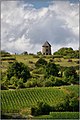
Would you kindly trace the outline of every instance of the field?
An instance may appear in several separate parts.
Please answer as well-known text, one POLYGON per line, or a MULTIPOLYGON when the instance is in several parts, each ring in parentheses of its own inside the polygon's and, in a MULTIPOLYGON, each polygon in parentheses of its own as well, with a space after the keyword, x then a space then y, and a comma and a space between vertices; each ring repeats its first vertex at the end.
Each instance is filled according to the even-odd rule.
POLYGON ((48 103, 50 105, 56 105, 58 102, 63 101, 64 98, 67 93, 68 91, 68 93, 72 91, 76 94, 78 95, 79 91, 79 87, 76 85, 74 86, 66 86, 62 87, 64 86, 60 87, 51 87, 45 88, 47 87, 37 88, 38 87, 34 88, 21 89, 17 90, 5 90, 1 91, 1 101, 2 99, 1 106, 2 110, 4 113, 9 112, 20 112, 22 109, 29 108, 37 104, 38 101, 42 101, 48 103))

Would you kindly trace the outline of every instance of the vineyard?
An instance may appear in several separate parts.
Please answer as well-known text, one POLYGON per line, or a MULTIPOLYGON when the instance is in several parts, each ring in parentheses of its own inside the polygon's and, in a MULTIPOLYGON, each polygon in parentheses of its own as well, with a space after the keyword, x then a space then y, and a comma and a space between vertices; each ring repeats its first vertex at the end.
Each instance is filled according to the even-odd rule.
POLYGON ((61 101, 63 101, 64 98, 67 92, 68 90, 68 92, 72 91, 76 93, 78 96, 79 91, 79 87, 76 85, 74 86, 66 86, 62 87, 64 86, 60 87, 50 87, 46 88, 48 87, 43 88, 45 87, 39 88, 40 87, 36 88, 38 87, 34 88, 30 88, 15 90, 5 90, 1 91, 1 106, 2 112, 7 113, 14 112, 18 112, 22 109, 27 108, 29 108, 37 104, 38 101, 43 101, 49 104, 50 105, 55 105, 61 101))

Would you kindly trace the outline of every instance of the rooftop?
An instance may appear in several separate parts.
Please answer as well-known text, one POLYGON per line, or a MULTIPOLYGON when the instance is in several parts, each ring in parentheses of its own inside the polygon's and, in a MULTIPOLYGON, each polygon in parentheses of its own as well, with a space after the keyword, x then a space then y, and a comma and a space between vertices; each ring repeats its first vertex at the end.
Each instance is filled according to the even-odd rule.
POLYGON ((42 47, 48 46, 52 47, 51 46, 47 40, 43 45, 42 47))

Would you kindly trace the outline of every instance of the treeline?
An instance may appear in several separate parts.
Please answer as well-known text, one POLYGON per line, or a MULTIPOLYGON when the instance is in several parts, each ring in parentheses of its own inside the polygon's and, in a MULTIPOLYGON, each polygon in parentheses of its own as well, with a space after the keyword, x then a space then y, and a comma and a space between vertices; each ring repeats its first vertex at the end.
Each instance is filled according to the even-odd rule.
MULTIPOLYGON (((57 51, 53 53, 54 58, 55 57, 59 57, 60 59, 60 57, 69 58, 79 58, 79 50, 73 50, 73 48, 69 47, 70 48, 64 47, 62 48, 61 48, 57 51)), ((9 57, 10 53, 3 50, 1 50, 1 56, 5 56, 4 57, 8 55, 9 57)), ((23 52, 19 54, 24 55, 36 55, 32 53, 29 53, 26 51, 23 52)), ((42 52, 40 51, 39 50, 36 54, 37 55, 42 55, 42 52)), ((16 54, 16 53, 15 52, 15 54, 16 54)))
POLYGON ((65 57, 63 58, 79 58, 79 50, 74 50, 71 48, 60 48, 58 51, 53 54, 54 55, 61 55, 65 57))

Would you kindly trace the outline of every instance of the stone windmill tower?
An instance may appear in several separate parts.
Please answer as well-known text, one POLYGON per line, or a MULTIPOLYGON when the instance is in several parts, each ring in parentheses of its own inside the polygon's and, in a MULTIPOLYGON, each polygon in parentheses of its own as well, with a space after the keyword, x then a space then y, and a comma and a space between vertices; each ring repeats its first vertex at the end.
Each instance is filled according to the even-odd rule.
POLYGON ((45 55, 51 55, 51 46, 48 42, 47 40, 43 45, 42 48, 42 54, 45 55))

